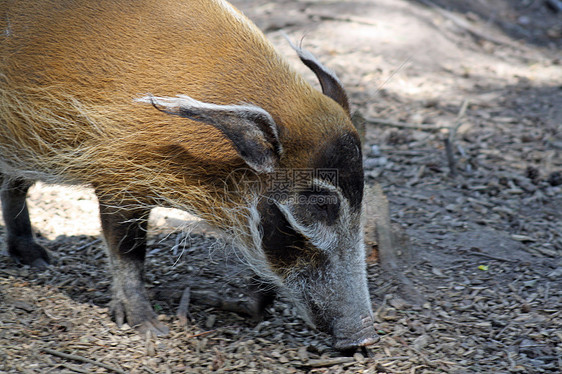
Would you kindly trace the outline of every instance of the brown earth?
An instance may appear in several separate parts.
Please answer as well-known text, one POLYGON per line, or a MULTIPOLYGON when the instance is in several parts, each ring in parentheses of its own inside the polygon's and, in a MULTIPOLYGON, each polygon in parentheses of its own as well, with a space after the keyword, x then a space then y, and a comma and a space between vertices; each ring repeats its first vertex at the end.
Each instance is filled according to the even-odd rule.
MULTIPOLYGON (((312 82, 314 77, 299 63, 282 36, 286 32, 337 72, 349 91, 352 103, 368 120, 365 165, 368 185, 379 182, 388 196, 393 224, 399 231, 400 266, 425 300, 416 305, 393 276, 372 261, 367 265, 380 342, 349 358, 329 349, 329 337, 309 329, 286 300, 276 301, 265 321, 259 323, 209 305, 217 302, 216 295, 241 301, 249 300, 243 289, 246 274, 229 248, 216 239, 216 234, 199 224, 189 224, 183 232, 170 233, 169 227, 185 226, 188 218, 175 211, 159 211, 153 217, 146 277, 155 307, 172 330, 169 338, 140 337, 128 327, 120 329, 110 320, 107 307, 110 282, 101 240, 95 199, 90 190, 36 186, 30 194, 32 220, 41 241, 55 256, 58 263, 42 273, 16 265, 3 253, 0 259, 0 372, 17 373, 125 372, 130 373, 230 372, 253 373, 557 373, 562 371, 562 21, 560 1, 513 0, 445 1, 366 0, 360 1, 237 0, 233 2, 261 27, 284 55, 312 82), (185 286, 192 286, 191 323, 182 326, 175 314, 185 286), (455 125, 459 127, 451 139, 456 175, 451 175, 444 140, 455 125)), ((367 215, 373 216, 379 207, 368 206, 367 215)))

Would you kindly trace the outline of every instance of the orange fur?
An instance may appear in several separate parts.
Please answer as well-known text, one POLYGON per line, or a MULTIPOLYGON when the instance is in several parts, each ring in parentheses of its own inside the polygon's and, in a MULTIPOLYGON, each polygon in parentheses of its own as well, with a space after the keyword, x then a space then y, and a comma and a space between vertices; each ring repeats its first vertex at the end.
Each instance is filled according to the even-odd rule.
POLYGON ((66 1, 56 0, 0 0, 0 150, 0 171, 10 176, 60 183, 88 184, 94 186, 99 196, 113 202, 148 206, 165 205, 191 211, 225 229, 233 225, 232 210, 244 203, 242 196, 228 196, 224 188, 225 177, 244 164, 223 135, 211 126, 159 112, 148 105, 138 104, 133 100, 148 93, 164 96, 186 94, 198 100, 218 104, 250 103, 261 107, 270 113, 280 128, 280 140, 286 150, 278 166, 285 168, 305 168, 324 137, 345 131, 354 131, 346 113, 340 106, 313 88, 294 72, 255 26, 237 11, 221 0, 167 0, 153 1, 131 0, 66 1))

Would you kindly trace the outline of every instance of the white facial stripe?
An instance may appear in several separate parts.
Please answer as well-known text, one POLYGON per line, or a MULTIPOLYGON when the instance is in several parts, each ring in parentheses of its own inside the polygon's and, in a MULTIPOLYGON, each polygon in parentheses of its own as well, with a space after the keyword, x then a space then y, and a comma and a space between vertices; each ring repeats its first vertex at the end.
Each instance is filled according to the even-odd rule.
MULTIPOLYGON (((351 226, 353 221, 351 215, 350 206, 338 188, 329 182, 315 178, 313 180, 313 186, 324 189, 337 194, 340 204, 340 209, 335 224, 329 226, 320 221, 306 225, 297 219, 294 212, 291 208, 291 202, 276 202, 276 204, 293 228, 307 238, 314 246, 323 251, 329 251, 339 246, 346 246, 357 241, 356 232, 361 230, 354 230, 351 226)), ((358 227, 362 227, 358 219, 358 227)))
POLYGON ((340 197, 343 197, 339 189, 339 188, 328 182, 321 179, 315 178, 313 180, 313 185, 315 185, 334 192, 337 192, 340 197))
POLYGON ((285 204, 279 204, 277 205, 291 225, 297 232, 299 232, 316 247, 322 250, 326 251, 338 244, 338 233, 329 227, 322 223, 317 222, 312 225, 308 226, 303 225, 301 222, 297 221, 294 215, 291 211, 290 206, 285 204))

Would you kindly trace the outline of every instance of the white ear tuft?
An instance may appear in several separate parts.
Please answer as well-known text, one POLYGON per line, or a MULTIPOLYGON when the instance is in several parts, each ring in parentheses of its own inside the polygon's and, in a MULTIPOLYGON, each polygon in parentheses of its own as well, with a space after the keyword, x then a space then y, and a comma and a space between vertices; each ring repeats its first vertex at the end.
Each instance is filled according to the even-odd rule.
POLYGON ((157 97, 149 95, 136 99, 137 102, 152 104, 155 108, 165 113, 179 116, 211 125, 220 130, 232 143, 238 153, 250 167, 256 171, 262 173, 272 172, 283 151, 279 138, 279 133, 277 125, 269 113, 260 107, 252 105, 222 105, 202 102, 185 95, 179 95, 175 97, 157 97))
POLYGON ((323 65, 318 60, 312 53, 292 43, 288 36, 284 34, 285 37, 291 46, 297 53, 302 62, 315 73, 321 85, 323 93, 335 101, 350 115, 350 108, 348 96, 344 89, 342 84, 334 72, 323 65))

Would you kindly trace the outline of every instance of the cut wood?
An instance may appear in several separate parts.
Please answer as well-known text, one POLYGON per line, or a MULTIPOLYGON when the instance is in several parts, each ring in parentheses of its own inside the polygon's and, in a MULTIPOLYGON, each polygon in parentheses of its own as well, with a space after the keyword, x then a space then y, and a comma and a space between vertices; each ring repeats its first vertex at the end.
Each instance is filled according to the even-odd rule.
POLYGON ((380 184, 376 183, 368 190, 367 197, 367 204, 370 205, 369 214, 373 216, 367 219, 373 219, 376 230, 378 249, 378 255, 380 260, 381 268, 395 279, 399 284, 404 297, 409 301, 420 306, 425 300, 415 288, 413 283, 408 277, 404 275, 397 254, 399 250, 395 245, 395 236, 391 226, 389 204, 380 184))

